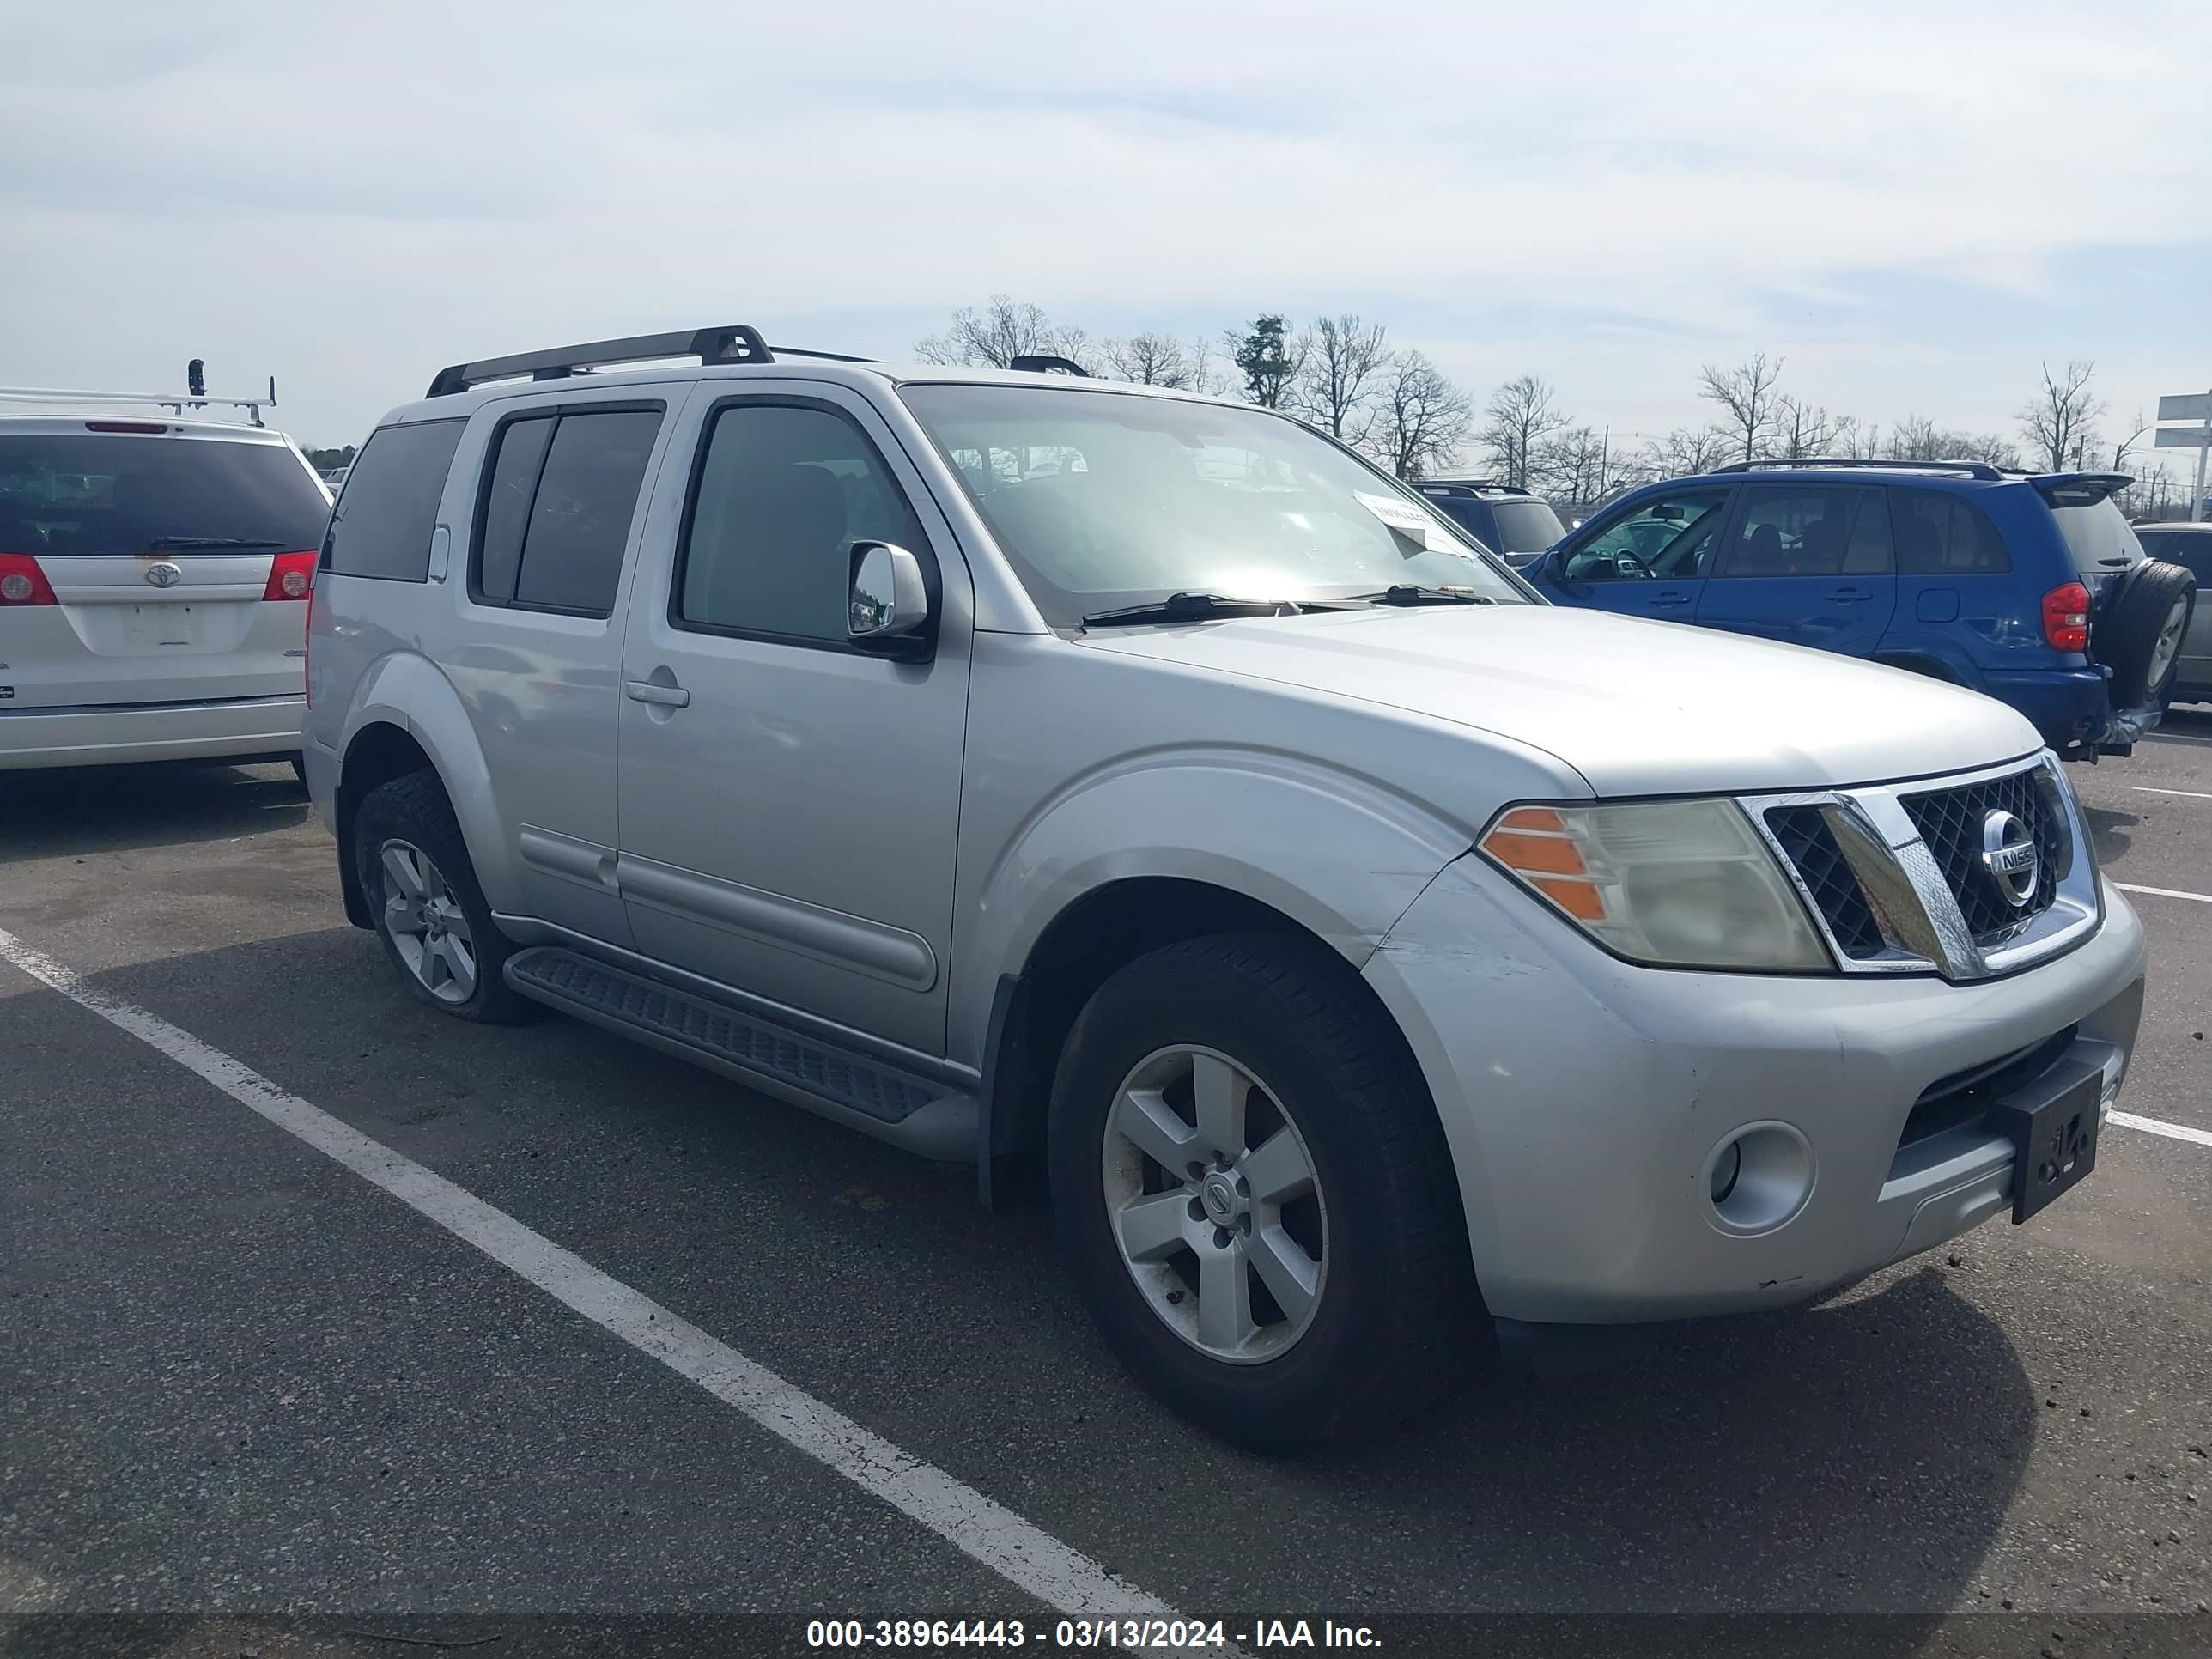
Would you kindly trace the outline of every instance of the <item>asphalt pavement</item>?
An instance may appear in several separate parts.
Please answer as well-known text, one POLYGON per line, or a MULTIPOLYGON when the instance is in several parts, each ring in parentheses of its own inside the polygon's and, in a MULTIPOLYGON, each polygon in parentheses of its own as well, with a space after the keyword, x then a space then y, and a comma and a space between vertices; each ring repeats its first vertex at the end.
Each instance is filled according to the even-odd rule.
MULTIPOLYGON (((331 848, 283 769, 167 768, 0 775, 0 927, 105 1000, 137 1009, 428 1171, 856 1425, 980 1513, 1011 1512, 1079 1562, 1200 1618, 1486 1613, 2197 1613, 2212 1592, 2212 1145, 2110 1127, 2092 1180, 2025 1227, 1997 1222, 1810 1308, 1681 1328, 1632 1364, 1564 1383, 1486 1379, 1381 1445, 1315 1460, 1269 1462, 1216 1443, 1152 1403, 1105 1353, 1060 1270, 1042 1204, 982 1212, 968 1170, 920 1162, 575 1022, 477 1029, 420 1009, 339 908, 331 848)), ((0 1613, 776 1614, 1031 1618, 1051 1610, 974 1547, 975 1513, 939 1524, 894 1503, 244 1103, 94 1008, 0 961, 0 1613)), ((2212 711, 2179 713, 2131 758, 2075 770, 2109 876, 2132 887, 2154 952, 2143 1041, 2121 1109, 2184 1131, 2212 1132, 2212 711)))

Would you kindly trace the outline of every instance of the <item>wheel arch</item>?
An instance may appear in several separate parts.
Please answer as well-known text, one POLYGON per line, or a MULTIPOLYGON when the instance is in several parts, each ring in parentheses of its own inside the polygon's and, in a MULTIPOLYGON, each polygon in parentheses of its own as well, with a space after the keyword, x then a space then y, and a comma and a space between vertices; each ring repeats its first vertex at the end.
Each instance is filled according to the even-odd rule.
POLYGON ((370 926, 356 874, 352 824, 361 800, 378 785, 413 770, 428 769, 435 774, 453 810, 480 886, 494 910, 513 908, 514 877, 489 787, 489 770, 465 708, 449 681, 427 659, 411 653, 397 653, 380 660, 362 677, 346 722, 333 807, 343 900, 348 919, 359 927, 370 926))

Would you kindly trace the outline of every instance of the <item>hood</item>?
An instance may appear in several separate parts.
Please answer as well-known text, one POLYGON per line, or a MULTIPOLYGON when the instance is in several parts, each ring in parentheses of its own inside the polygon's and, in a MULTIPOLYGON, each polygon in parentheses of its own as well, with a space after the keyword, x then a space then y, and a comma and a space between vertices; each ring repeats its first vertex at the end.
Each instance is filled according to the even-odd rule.
POLYGON ((1923 677, 1821 652, 1695 627, 1564 607, 1506 605, 1407 609, 1376 608, 1164 627, 1098 629, 1078 638, 1083 647, 1264 680, 1406 710, 1505 737, 1553 754, 1582 775, 1599 796, 1782 791, 1887 781, 1990 765, 2035 751, 2042 741, 2021 715, 1995 700, 1923 677))

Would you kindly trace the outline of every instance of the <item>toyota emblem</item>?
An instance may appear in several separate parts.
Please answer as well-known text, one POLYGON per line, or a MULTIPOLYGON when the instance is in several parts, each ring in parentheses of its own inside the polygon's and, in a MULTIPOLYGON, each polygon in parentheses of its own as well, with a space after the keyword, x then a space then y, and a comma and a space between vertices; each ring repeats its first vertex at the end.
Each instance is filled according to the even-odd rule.
POLYGON ((181 566, 173 562, 162 561, 149 564, 144 573, 144 579, 149 585, 161 588, 167 588, 177 585, 183 578, 185 573, 181 566))
POLYGON ((2039 856, 2030 831, 2017 816, 1999 809, 1986 814, 1984 822, 1982 860, 1997 890, 2014 909, 2026 907, 2033 896, 2039 883, 2039 856))

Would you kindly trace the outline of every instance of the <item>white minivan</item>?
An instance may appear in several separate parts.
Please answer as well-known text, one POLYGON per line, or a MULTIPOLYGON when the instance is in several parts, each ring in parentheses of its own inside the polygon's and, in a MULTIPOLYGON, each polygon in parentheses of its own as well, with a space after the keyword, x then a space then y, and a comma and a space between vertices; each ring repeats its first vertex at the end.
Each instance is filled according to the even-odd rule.
POLYGON ((298 761, 303 711, 306 616, 331 496, 290 440, 261 427, 202 420, 38 416, 0 416, 0 769, 161 760, 298 761))

